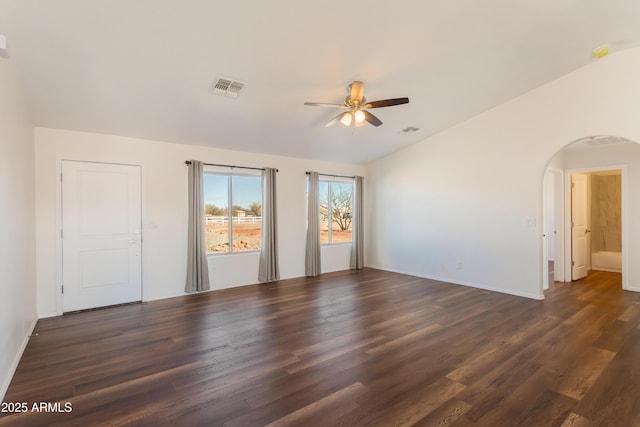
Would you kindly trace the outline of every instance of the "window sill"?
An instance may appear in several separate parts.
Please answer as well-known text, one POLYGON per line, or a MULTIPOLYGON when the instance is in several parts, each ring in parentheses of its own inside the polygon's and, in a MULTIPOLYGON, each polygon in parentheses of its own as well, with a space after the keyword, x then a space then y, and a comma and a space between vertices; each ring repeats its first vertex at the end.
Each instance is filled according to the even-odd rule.
POLYGON ((326 244, 321 244, 321 248, 337 247, 342 246, 346 246, 351 245, 354 243, 352 242, 344 242, 340 243, 326 244))
POLYGON ((248 251, 230 252, 221 252, 207 253, 207 258, 211 257, 215 258, 216 257, 233 256, 247 254, 258 254, 262 251, 260 250, 246 250, 248 251))

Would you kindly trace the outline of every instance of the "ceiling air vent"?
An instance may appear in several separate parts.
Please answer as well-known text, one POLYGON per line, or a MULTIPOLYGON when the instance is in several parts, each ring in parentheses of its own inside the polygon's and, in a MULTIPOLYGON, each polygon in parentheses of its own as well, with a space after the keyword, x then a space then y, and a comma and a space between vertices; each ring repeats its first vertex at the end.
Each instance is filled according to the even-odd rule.
POLYGON ((401 133, 405 134, 414 133, 412 132, 416 132, 420 129, 415 127, 410 126, 401 130, 401 133))
POLYGON ((237 98, 244 87, 246 83, 224 77, 218 77, 211 85, 209 92, 217 95, 224 96, 232 98, 237 98))

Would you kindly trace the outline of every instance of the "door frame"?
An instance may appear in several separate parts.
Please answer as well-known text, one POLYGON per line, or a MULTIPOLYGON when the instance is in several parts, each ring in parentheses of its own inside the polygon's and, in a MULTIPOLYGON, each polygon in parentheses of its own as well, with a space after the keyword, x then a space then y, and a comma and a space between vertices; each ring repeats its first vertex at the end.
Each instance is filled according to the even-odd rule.
POLYGON ((555 246, 554 277, 554 281, 564 281, 564 188, 564 174, 562 169, 552 167, 548 167, 545 171, 543 182, 543 213, 542 217, 543 247, 542 277, 543 281, 543 291, 549 289, 548 258, 548 240, 546 235, 547 229, 546 212, 547 214, 547 203, 549 199, 547 191, 547 183, 546 178, 548 173, 554 174, 554 182, 553 207, 555 228, 557 232, 554 239, 555 246))
POLYGON ((628 263, 628 226, 627 203, 628 198, 627 165, 607 165, 568 169, 564 169, 564 274, 564 282, 571 282, 571 189, 570 174, 575 173, 586 173, 621 169, 621 214, 622 228, 621 232, 622 252, 622 289, 628 290, 628 273, 627 269, 628 263))
POLYGON ((144 212, 143 207, 144 203, 143 182, 143 166, 142 162, 93 160, 85 158, 61 157, 57 157, 56 162, 56 173, 54 180, 56 184, 55 209, 55 271, 56 282, 55 297, 56 315, 59 316, 63 315, 63 296, 62 292, 63 278, 63 259, 62 255, 63 251, 62 232, 62 162, 67 161, 106 164, 112 165, 135 166, 140 167, 141 201, 140 211, 141 213, 141 236, 142 236, 140 261, 141 265, 141 289, 142 301, 146 301, 146 297, 147 293, 144 278, 144 212))

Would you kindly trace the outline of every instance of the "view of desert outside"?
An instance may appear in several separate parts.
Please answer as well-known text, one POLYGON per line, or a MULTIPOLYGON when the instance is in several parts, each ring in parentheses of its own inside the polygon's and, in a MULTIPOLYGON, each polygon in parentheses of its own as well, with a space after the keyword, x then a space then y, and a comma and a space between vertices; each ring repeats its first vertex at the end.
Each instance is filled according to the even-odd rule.
MULTIPOLYGON (((341 243, 352 243, 352 231, 350 226, 347 230, 342 230, 339 226, 333 223, 332 230, 332 244, 341 243)), ((328 244, 328 221, 320 221, 320 238, 321 244, 328 244)))
MULTIPOLYGON (((232 252, 248 251, 261 249, 261 217, 246 218, 240 217, 233 217, 232 224, 232 230, 233 240, 231 248, 232 252)), ((229 252, 229 240, 228 217, 224 218, 212 218, 206 225, 206 244, 208 253, 224 253, 229 252)))
POLYGON ((320 244, 327 244, 350 243, 352 240, 352 189, 353 187, 351 183, 319 181, 319 188, 320 210, 320 244), (329 224, 331 224, 331 233, 329 233, 329 224))
POLYGON ((207 253, 222 253, 261 250, 262 223, 262 201, 261 176, 250 176, 215 174, 205 174, 205 198, 206 242, 207 253), (232 242, 229 241, 229 187, 231 187, 231 224, 232 242))
MULTIPOLYGON (((206 173, 204 178, 205 194, 206 243, 207 253, 211 254, 260 250, 262 233, 262 202, 261 177, 254 175, 235 175, 206 173), (229 238, 229 222, 231 218, 232 242, 229 238), (229 209, 229 191, 231 191, 231 209, 229 209)), ((324 245, 329 244, 352 243, 352 183, 321 181, 319 185, 320 205, 320 242, 324 245)))

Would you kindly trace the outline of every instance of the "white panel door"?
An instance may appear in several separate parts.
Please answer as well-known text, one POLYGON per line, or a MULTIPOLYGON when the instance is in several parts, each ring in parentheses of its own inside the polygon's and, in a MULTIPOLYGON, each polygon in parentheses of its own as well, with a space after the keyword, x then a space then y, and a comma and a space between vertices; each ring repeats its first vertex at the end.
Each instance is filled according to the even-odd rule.
POLYGON ((63 308, 64 312, 111 305, 141 300, 141 172, 139 166, 70 161, 62 161, 62 210, 63 308))
POLYGON ((586 276, 588 271, 587 263, 589 255, 589 242, 587 234, 589 231, 588 227, 587 202, 587 176, 583 174, 571 174, 571 207, 572 229, 572 280, 577 280, 586 276))

